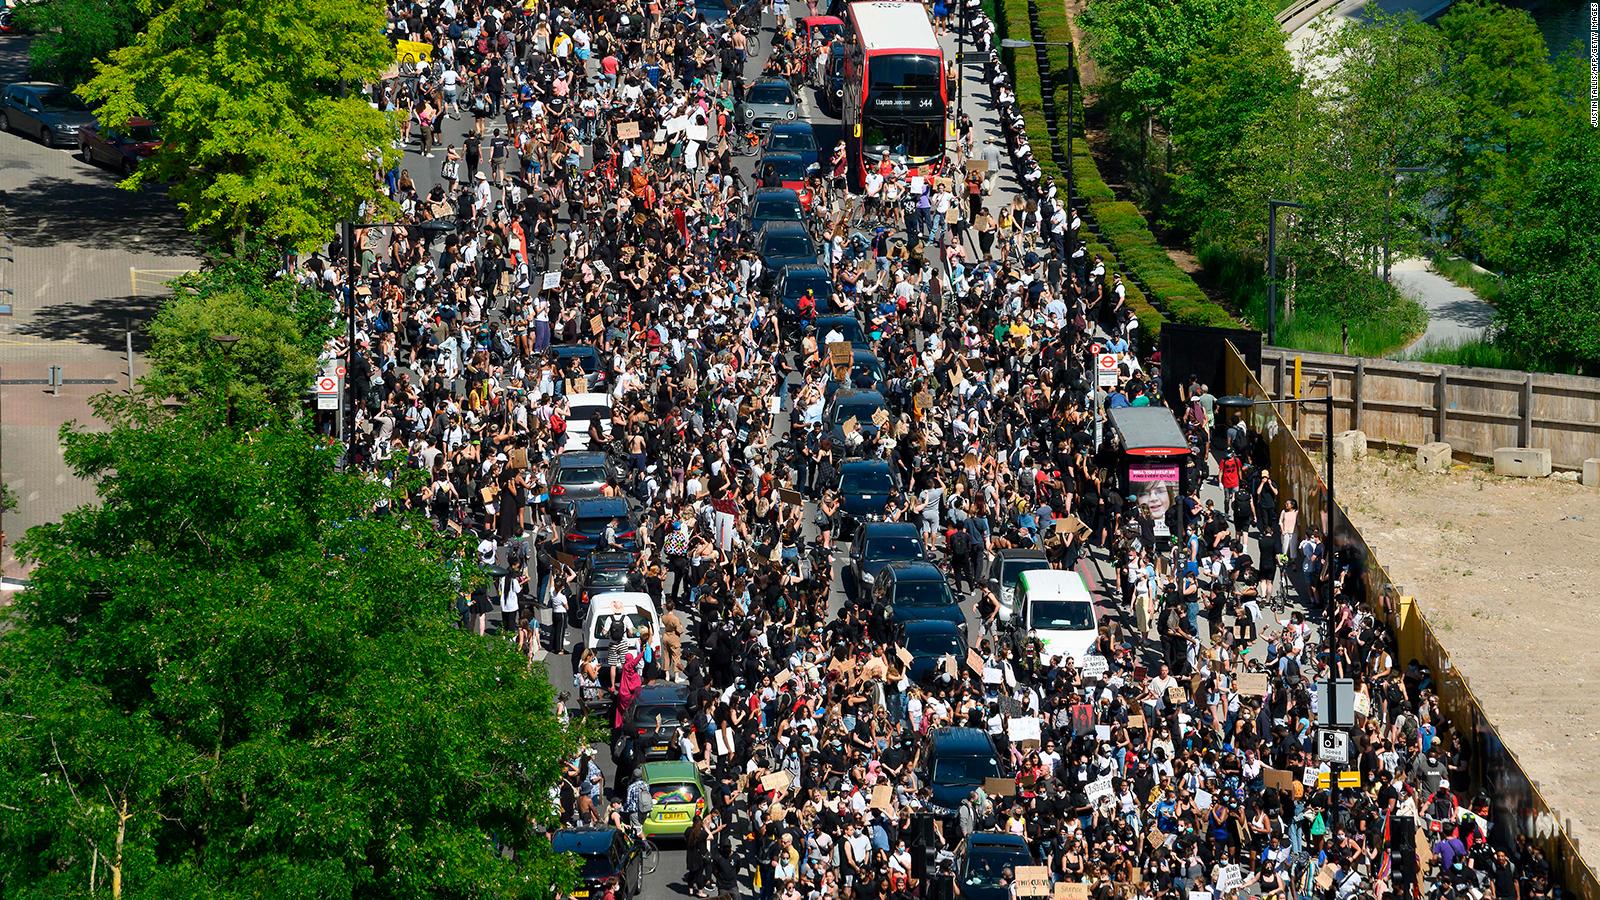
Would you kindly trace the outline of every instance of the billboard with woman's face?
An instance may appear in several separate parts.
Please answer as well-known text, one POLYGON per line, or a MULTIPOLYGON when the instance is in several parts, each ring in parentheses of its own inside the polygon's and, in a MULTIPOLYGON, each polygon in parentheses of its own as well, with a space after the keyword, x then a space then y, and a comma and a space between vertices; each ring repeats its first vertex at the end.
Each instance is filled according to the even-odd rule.
POLYGON ((1175 463, 1152 463, 1134 462, 1129 465, 1128 476, 1129 491, 1135 495, 1137 504, 1149 507, 1154 523, 1154 529, 1156 537, 1169 537, 1170 533, 1165 520, 1166 513, 1177 500, 1179 487, 1179 466, 1175 463))

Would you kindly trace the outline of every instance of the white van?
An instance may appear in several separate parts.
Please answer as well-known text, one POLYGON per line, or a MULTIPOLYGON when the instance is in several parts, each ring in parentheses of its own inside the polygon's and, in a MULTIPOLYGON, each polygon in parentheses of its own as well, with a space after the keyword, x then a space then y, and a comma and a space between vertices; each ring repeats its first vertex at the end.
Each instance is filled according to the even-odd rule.
POLYGON ((628 634, 636 634, 640 627, 649 627, 651 631, 651 645, 659 655, 661 631, 656 604, 649 594, 641 592, 618 591, 598 594, 591 599, 583 630, 585 646, 592 649, 602 657, 611 644, 609 635, 613 623, 621 619, 628 634))
POLYGON ((1037 638, 1042 644, 1041 662, 1048 664, 1053 657, 1072 658, 1079 666, 1093 650, 1098 633, 1098 617, 1093 597, 1078 572, 1053 569, 1024 571, 1018 578, 1015 599, 1018 650, 1024 650, 1029 636, 1037 638))

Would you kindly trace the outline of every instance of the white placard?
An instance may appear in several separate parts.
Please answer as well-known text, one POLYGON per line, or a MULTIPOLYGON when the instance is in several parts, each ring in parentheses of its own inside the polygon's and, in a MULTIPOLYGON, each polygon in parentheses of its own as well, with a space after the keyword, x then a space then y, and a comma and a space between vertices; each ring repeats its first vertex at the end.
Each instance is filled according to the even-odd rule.
POLYGON ((925 181, 924 176, 918 175, 912 177, 909 184, 909 191, 910 195, 915 196, 919 195, 923 192, 925 185, 925 181))
POLYGON ((1004 676, 1000 669, 993 667, 985 667, 982 678, 984 684, 999 684, 1003 682, 1004 676))
POLYGON ((1095 725, 1096 740, 1099 742, 1109 742, 1111 739, 1111 725, 1095 725))
POLYGON ((687 139, 705 143, 708 139, 708 127, 704 124, 694 124, 688 126, 685 130, 687 139))
POLYGON ((1103 656, 1092 654, 1088 654, 1083 657, 1080 670, 1084 678, 1099 679, 1105 677, 1109 667, 1108 660, 1103 656))
POLYGON ((664 124, 664 129, 669 136, 682 132, 688 129, 689 125, 689 119, 686 115, 669 119, 664 124))
POLYGON ((1108 775, 1089 783, 1086 787, 1086 795, 1090 805, 1097 805, 1102 798, 1110 798, 1113 794, 1113 777, 1108 775))
POLYGON ((558 271, 544 273, 541 289, 548 290, 559 288, 561 281, 561 272, 558 271))
POLYGON ((1030 740, 1035 741, 1041 740, 1041 725, 1040 720, 1037 716, 1011 717, 1008 726, 1008 736, 1012 742, 1018 742, 1030 740))
POLYGON ((1220 870, 1215 890, 1224 894, 1241 886, 1243 882, 1243 873, 1241 867, 1236 864, 1225 866, 1220 870))
POLYGON ((1208 809, 1212 806, 1213 800, 1211 793, 1203 789, 1197 789, 1194 796, 1195 806, 1199 809, 1208 809))

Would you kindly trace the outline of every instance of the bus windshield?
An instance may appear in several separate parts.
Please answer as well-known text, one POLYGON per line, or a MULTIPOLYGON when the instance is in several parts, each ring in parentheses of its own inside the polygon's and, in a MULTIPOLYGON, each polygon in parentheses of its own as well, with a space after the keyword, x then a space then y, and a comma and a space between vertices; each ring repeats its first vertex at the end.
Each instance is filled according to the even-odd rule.
POLYGON ((943 80, 943 73, 940 61, 937 56, 927 55, 896 54, 871 57, 868 63, 868 92, 895 91, 940 92, 943 80))

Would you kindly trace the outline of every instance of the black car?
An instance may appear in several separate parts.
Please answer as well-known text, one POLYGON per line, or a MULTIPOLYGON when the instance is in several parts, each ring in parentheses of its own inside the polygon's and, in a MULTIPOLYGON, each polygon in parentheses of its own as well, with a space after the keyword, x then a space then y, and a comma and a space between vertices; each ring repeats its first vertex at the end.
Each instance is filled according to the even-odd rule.
POLYGON ((628 734, 641 737, 644 757, 633 761, 637 764, 650 761, 678 758, 678 738, 690 720, 689 689, 687 685, 664 681, 654 681, 641 688, 638 696, 628 713, 628 734))
POLYGON ((855 454, 847 434, 846 423, 853 419, 855 423, 854 427, 861 435, 863 444, 853 445, 858 449, 878 434, 880 427, 873 418, 880 411, 887 411, 887 402, 882 394, 874 390, 842 390, 837 392, 826 406, 823 415, 823 423, 836 448, 841 448, 846 456, 855 454))
POLYGON ((872 607, 898 626, 912 621, 933 620, 949 622, 965 630, 965 616, 944 574, 937 566, 925 561, 892 562, 881 569, 875 580, 872 607))
POLYGON ((857 349, 868 349, 870 344, 860 323, 852 314, 836 314, 825 316, 818 316, 811 325, 817 336, 819 342, 826 342, 829 334, 837 334, 839 338, 850 343, 857 349))
POLYGON ((1007 776, 1009 768, 997 752, 994 743, 985 730, 967 727, 941 727, 930 732, 928 748, 922 758, 923 783, 930 787, 935 805, 954 810, 974 791, 982 787, 986 778, 1007 776))
POLYGON ((882 517, 893 492, 900 488, 887 461, 879 459, 857 459, 844 461, 839 467, 839 480, 837 488, 841 498, 839 522, 835 525, 834 536, 840 540, 853 540, 859 523, 882 517))
POLYGON ((559 344, 550 347, 550 353, 554 355, 558 374, 564 378, 571 372, 571 360, 577 360, 586 381, 586 391, 602 390, 606 380, 606 373, 600 353, 595 347, 585 344, 559 344))
POLYGON ((620 550, 633 553, 639 550, 637 513, 625 499, 597 497, 577 500, 556 515, 561 534, 561 548, 564 552, 581 558, 594 551, 608 549, 601 545, 605 529, 613 518, 617 519, 616 541, 620 550))
POLYGON ((580 625, 586 620, 589 600, 596 595, 608 592, 647 592, 644 576, 635 569, 636 556, 632 553, 620 552, 594 552, 582 563, 578 576, 575 595, 573 599, 569 617, 571 621, 580 625))
POLYGON ((797 190, 788 188, 764 188, 755 192, 752 198, 749 216, 751 229, 759 229, 764 223, 777 221, 803 222, 805 215, 797 190))
POLYGON ((850 578, 859 595, 870 592, 878 572, 890 563, 900 561, 921 561, 927 559, 927 552, 916 524, 904 522, 866 522, 857 530, 850 549, 848 566, 850 578))
POLYGON ((1017 868, 1035 865, 1033 855, 1024 837, 1007 833, 974 833, 967 838, 960 851, 960 869, 958 875, 961 896, 970 900, 1009 900, 1017 868))
POLYGON ((833 377, 834 371, 830 366, 825 387, 825 400, 831 400, 840 389, 883 391, 887 381, 882 361, 871 350, 854 348, 852 352, 852 363, 848 382, 842 382, 833 377))
POLYGON ((818 262, 818 249, 805 225, 796 221, 772 221, 764 224, 756 236, 756 248, 764 267, 763 278, 764 286, 770 287, 779 271, 789 265, 814 264, 818 262))
POLYGON ((551 849, 558 853, 571 853, 579 858, 578 884, 568 896, 581 900, 600 897, 607 889, 615 887, 618 898, 638 895, 644 877, 655 872, 655 861, 646 859, 643 845, 619 829, 610 827, 563 828, 551 836, 551 849))
POLYGON ((933 680, 945 671, 946 660, 952 661, 955 667, 955 677, 959 677, 966 664, 968 648, 962 627, 952 622, 936 619, 909 621, 900 626, 900 643, 911 657, 906 674, 913 683, 923 683, 933 680))
POLYGON ((551 507, 559 511, 568 507, 577 500, 598 497, 608 482, 620 483, 624 472, 606 453, 598 451, 569 451, 557 455, 553 462, 551 475, 550 500, 551 507))
POLYGON ((832 279, 827 268, 815 263, 786 266, 778 273, 774 292, 779 302, 780 321, 787 325, 794 325, 798 320, 800 300, 809 290, 815 302, 816 314, 826 314, 832 308, 832 279))

